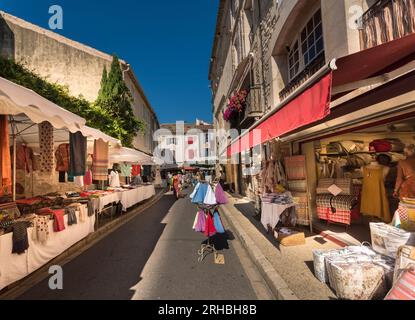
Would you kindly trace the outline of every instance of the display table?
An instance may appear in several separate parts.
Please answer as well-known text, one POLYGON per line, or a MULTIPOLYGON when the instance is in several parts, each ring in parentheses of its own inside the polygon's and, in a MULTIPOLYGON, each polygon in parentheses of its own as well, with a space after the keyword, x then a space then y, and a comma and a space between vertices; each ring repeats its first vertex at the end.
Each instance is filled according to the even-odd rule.
POLYGON ((123 208, 123 212, 127 211, 127 209, 132 207, 135 205, 152 197, 155 195, 155 189, 153 185, 143 185, 145 186, 140 186, 134 189, 127 190, 122 192, 121 195, 121 201, 123 208))
POLYGON ((115 192, 109 193, 98 198, 98 212, 101 213, 106 205, 113 203, 117 203, 121 201, 121 199, 123 191, 119 191, 115 192))
POLYGON ((267 231, 268 229, 268 225, 272 227, 273 229, 277 226, 281 216, 286 210, 292 207, 294 207, 297 205, 294 203, 285 205, 272 203, 262 203, 261 222, 267 231))
POLYGON ((53 219, 49 223, 50 235, 47 244, 42 244, 32 240, 32 236, 33 228, 28 228, 29 248, 23 255, 12 254, 12 233, 5 234, 0 237, 0 290, 9 285, 27 276, 61 254, 75 244, 89 235, 94 232, 95 216, 87 217, 86 221, 82 223, 79 220, 79 212, 77 212, 78 224, 70 226, 67 223, 67 216, 65 216, 65 230, 58 232, 53 232, 53 219))

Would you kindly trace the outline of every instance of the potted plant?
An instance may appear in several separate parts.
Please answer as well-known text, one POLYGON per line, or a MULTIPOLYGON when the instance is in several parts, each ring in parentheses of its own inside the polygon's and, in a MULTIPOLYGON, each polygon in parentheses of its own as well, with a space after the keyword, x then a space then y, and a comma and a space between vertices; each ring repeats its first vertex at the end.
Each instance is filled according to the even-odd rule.
POLYGON ((227 107, 224 112, 223 116, 225 121, 230 122, 232 127, 236 127, 245 111, 246 107, 246 102, 249 91, 244 89, 238 92, 235 92, 233 96, 229 99, 229 102, 227 107))

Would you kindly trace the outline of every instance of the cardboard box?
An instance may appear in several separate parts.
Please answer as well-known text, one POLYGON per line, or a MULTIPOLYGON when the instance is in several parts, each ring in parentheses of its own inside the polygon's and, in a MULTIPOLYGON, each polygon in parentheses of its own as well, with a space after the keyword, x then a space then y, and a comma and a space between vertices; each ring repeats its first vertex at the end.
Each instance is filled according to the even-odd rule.
POLYGON ((282 246, 293 246, 304 245, 306 244, 304 231, 302 232, 287 228, 283 228, 275 232, 275 236, 282 246))

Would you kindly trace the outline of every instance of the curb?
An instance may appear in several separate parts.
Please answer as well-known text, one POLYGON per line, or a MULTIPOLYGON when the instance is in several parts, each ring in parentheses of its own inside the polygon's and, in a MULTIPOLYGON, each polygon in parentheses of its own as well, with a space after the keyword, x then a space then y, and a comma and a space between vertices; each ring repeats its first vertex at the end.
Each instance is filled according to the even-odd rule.
POLYGON ((274 296, 278 300, 300 300, 288 286, 282 277, 278 273, 272 265, 266 258, 259 248, 247 233, 243 229, 239 223, 233 219, 231 214, 226 206, 221 206, 219 209, 226 218, 226 220, 236 233, 242 244, 247 251, 250 257, 255 264, 271 290, 274 296))
POLYGON ((14 300, 23 294, 31 288, 45 279, 49 276, 48 271, 50 266, 57 265, 63 266, 77 257, 103 239, 136 217, 144 211, 152 206, 160 200, 164 195, 165 191, 163 189, 152 198, 145 202, 140 206, 112 221, 100 229, 89 235, 49 262, 23 279, 12 284, 8 288, 2 289, 3 293, 0 293, 0 300, 14 300))

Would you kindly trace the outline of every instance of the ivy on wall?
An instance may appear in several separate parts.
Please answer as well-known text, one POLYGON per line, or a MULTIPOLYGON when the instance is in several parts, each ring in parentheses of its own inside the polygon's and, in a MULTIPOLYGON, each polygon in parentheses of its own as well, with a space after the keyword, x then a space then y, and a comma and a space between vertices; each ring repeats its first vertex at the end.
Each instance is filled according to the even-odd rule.
MULTIPOLYGON (((132 100, 131 95, 122 78, 118 76, 114 78, 116 86, 122 88, 119 90, 113 90, 110 95, 106 95, 105 99, 98 98, 95 103, 91 103, 82 97, 75 97, 70 95, 67 87, 55 83, 51 83, 30 70, 26 67, 12 60, 6 58, 0 57, 0 76, 9 80, 17 84, 32 90, 47 99, 65 109, 86 119, 88 126, 95 128, 109 135, 122 141, 124 146, 131 147, 134 139, 137 134, 144 132, 145 128, 145 124, 134 116, 131 105, 132 100)), ((120 68, 118 60, 115 56, 113 63, 118 63, 118 68, 120 68)), ((118 72, 115 66, 111 68, 111 72, 118 72)), ((101 86, 110 78, 107 76, 107 80, 102 80, 101 86)), ((101 87, 100 96, 103 90, 101 87)))

